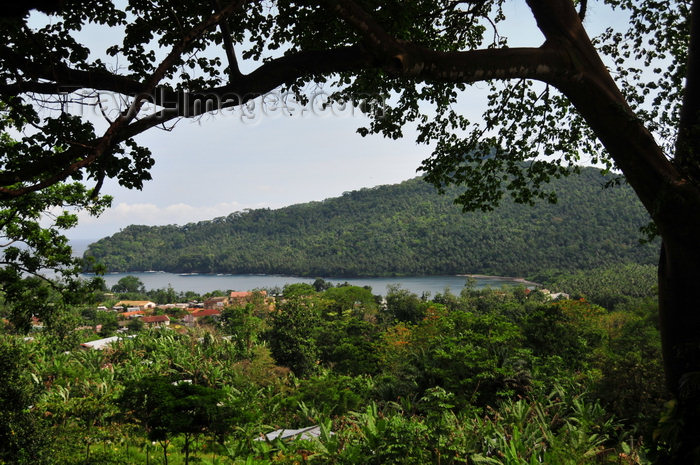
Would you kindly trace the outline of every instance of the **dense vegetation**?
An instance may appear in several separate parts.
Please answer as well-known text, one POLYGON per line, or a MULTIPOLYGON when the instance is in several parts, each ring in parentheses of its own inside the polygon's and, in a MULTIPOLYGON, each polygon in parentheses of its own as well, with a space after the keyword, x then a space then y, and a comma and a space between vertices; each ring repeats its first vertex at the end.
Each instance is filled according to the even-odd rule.
MULTIPOLYGON (((289 284, 274 307, 263 299, 225 309, 220 319, 201 326, 153 330, 131 328, 131 335, 103 351, 79 349, 79 342, 98 337, 88 329, 65 331, 50 325, 28 342, 8 323, 0 336, 0 364, 4 375, 0 395, 0 464, 180 464, 187 463, 259 465, 313 463, 356 464, 509 464, 542 463, 570 464, 601 463, 644 464, 668 450, 679 427, 663 384, 656 305, 648 299, 655 291, 642 285, 622 292, 633 297, 610 310, 583 299, 551 301, 542 292, 517 288, 498 290, 465 289, 459 296, 445 292, 428 301, 399 288, 391 289, 383 302, 368 289, 351 286, 333 287, 319 279, 313 284, 289 284), (291 441, 253 441, 276 428, 298 428, 321 424, 320 438, 291 441)), ((75 323, 90 324, 95 316, 94 306, 72 309, 75 323)), ((585 294, 608 285, 605 277, 599 283, 595 276, 577 290, 585 294)), ((574 274, 558 277, 560 283, 577 279, 574 274)))
POLYGON ((657 291, 657 271, 655 266, 649 265, 626 264, 607 267, 603 267, 585 271, 578 271, 571 273, 540 273, 533 277, 552 290, 570 293, 572 298, 584 298, 608 309, 613 310, 630 302, 636 301, 640 298, 651 298, 655 296, 657 291))
POLYGON ((450 190, 443 197, 419 178, 394 185, 349 192, 340 197, 273 210, 263 209, 234 213, 229 216, 183 226, 130 226, 115 235, 92 244, 85 255, 94 257, 111 271, 159 270, 177 272, 275 273, 309 276, 414 275, 476 273, 523 276, 549 269, 573 271, 620 263, 652 264, 657 262, 658 244, 641 245, 639 228, 648 223, 647 215, 629 187, 601 188, 606 181, 597 169, 584 168, 581 175, 552 182, 560 201, 556 205, 540 202, 531 208, 523 208, 509 201, 494 211, 463 213, 452 202, 458 191, 450 190))

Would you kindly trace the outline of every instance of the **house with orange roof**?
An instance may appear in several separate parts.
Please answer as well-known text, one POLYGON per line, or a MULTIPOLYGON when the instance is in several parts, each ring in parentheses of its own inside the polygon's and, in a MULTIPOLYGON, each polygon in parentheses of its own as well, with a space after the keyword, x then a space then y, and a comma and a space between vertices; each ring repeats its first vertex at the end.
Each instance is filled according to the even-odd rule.
POLYGON ((142 310, 137 310, 135 311, 124 312, 120 314, 119 313, 119 317, 123 319, 131 319, 144 316, 146 311, 142 310))

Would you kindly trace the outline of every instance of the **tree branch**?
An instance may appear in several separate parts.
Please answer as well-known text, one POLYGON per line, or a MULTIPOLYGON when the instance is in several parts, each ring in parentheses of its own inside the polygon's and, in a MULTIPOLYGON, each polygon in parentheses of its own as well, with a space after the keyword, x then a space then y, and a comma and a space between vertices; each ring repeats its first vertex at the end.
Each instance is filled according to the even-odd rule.
POLYGON ((470 83, 495 79, 505 80, 522 78, 539 80, 547 83, 554 84, 571 76, 572 72, 568 56, 557 49, 548 47, 534 48, 514 48, 486 49, 457 52, 441 52, 415 47, 407 47, 406 55, 413 64, 412 68, 401 70, 401 74, 425 79, 445 82, 470 83))
POLYGON ((692 177, 696 180, 700 180, 700 0, 694 0, 691 7, 690 32, 690 41, 687 60, 686 79, 685 91, 681 110, 678 135, 676 143, 675 164, 688 176, 692 177))
MULTIPOLYGON (((219 25, 222 36, 225 53, 226 53, 229 65, 229 83, 242 76, 237 60, 232 40, 231 39, 232 34, 225 17, 218 23, 219 25)), ((220 10, 221 8, 219 0, 212 0, 215 10, 220 10)))
MULTIPOLYGON (((178 93, 163 87, 157 89, 153 98, 155 104, 164 108, 150 115, 132 122, 127 125, 120 124, 119 129, 113 136, 113 145, 117 144, 159 125, 180 117, 195 117, 208 112, 208 101, 214 102, 214 110, 230 108, 247 102, 277 88, 281 85, 290 84, 301 78, 310 76, 363 69, 372 65, 371 57, 361 47, 354 46, 324 51, 306 51, 278 58, 264 64, 248 75, 242 76, 225 86, 191 94, 178 93)), ((73 145, 67 150, 52 157, 51 162, 64 167, 60 174, 50 179, 64 179, 67 174, 88 165, 95 160, 83 157, 97 148, 100 138, 80 145, 73 145), (77 159, 81 164, 75 165, 77 159)), ((31 180, 45 173, 48 169, 45 159, 24 167, 20 170, 0 173, 0 186, 7 186, 31 180)), ((0 191, 0 199, 16 196, 8 193, 14 190, 3 187, 0 191)), ((144 88, 146 84, 138 84, 139 88, 144 88)))
POLYGON ((368 46, 369 50, 376 51, 385 56, 393 56, 397 57, 403 52, 403 48, 395 38, 386 32, 382 26, 369 14, 362 9, 359 5, 352 0, 326 0, 333 11, 341 18, 350 24, 355 30, 359 32, 368 46))
MULTIPOLYGON (((659 205, 672 185, 675 190, 683 180, 681 174, 668 160, 650 132, 629 106, 589 38, 571 0, 527 0, 538 26, 546 38, 545 47, 554 48, 570 57, 571 67, 569 77, 552 82, 573 104, 586 120, 619 167, 647 210, 659 225, 665 222, 660 220, 663 213, 659 205)), ((699 196, 697 192, 687 192, 688 196, 699 196)))
POLYGON ((192 42, 212 26, 220 22, 233 11, 241 6, 247 0, 234 0, 218 12, 213 14, 210 18, 189 31, 172 49, 166 58, 159 65, 148 80, 143 85, 141 92, 147 94, 153 92, 157 84, 164 76, 189 45, 192 42))
POLYGON ((58 172, 33 184, 15 188, 0 186, 0 199, 6 199, 18 197, 31 192, 35 192, 44 188, 62 181, 74 173, 85 167, 90 165, 124 139, 119 139, 119 134, 136 116, 160 80, 192 41, 193 41, 213 25, 217 24, 224 17, 242 4, 244 0, 237 0, 230 3, 224 8, 210 17, 188 32, 178 43, 174 45, 171 51, 159 65, 150 77, 141 85, 138 93, 130 107, 126 110, 114 121, 110 125, 89 154, 75 160, 58 172))
POLYGON ((584 21, 587 10, 588 1, 586 0, 581 0, 580 3, 578 15, 581 21, 584 21))
POLYGON ((219 110, 238 106, 286 84, 291 84, 302 78, 309 78, 317 75, 356 71, 374 66, 372 58, 361 46, 349 46, 330 50, 318 51, 304 51, 280 57, 262 65, 250 74, 240 76, 233 82, 224 86, 199 92, 187 93, 175 93, 168 89, 159 89, 155 96, 155 104, 165 108, 131 124, 121 132, 119 138, 125 140, 148 129, 178 117, 195 117, 213 110, 219 110))
POLYGON ((8 90, 17 92, 55 93, 64 93, 85 88, 117 92, 123 94, 136 94, 140 88, 139 82, 129 77, 115 74, 100 68, 93 69, 88 71, 74 69, 60 62, 44 63, 36 63, 30 60, 23 55, 3 46, 0 55, 5 66, 10 65, 20 71, 25 76, 35 79, 43 79, 50 82, 40 84, 35 81, 25 81, 19 80, 14 83, 4 85, 8 90), (50 92, 51 85, 55 86, 55 92, 50 92))
POLYGON ((15 96, 23 93, 44 94, 49 95, 64 94, 72 92, 79 89, 73 86, 67 86, 53 82, 40 82, 32 80, 33 81, 23 81, 7 84, 0 84, 0 94, 8 96, 15 96))
MULTIPOLYGON (((376 68, 396 76, 428 81, 467 83, 486 80, 519 78, 540 80, 556 87, 568 97, 585 117, 624 173, 652 215, 661 185, 679 181, 678 172, 665 158, 651 135, 635 117, 601 60, 582 26, 578 13, 570 0, 527 0, 546 41, 540 48, 489 49, 452 52, 435 51, 415 44, 400 42, 386 32, 380 24, 352 0, 327 0, 331 9, 359 32, 366 47, 358 45, 319 51, 303 51, 283 56, 265 63, 249 75, 235 75, 227 85, 201 92, 179 93, 157 85, 167 71, 193 40, 213 25, 222 24, 226 16, 244 1, 232 2, 188 33, 173 49, 146 82, 136 83, 130 79, 105 73, 68 72, 68 83, 83 86, 100 86, 120 89, 126 95, 137 95, 131 108, 113 123, 103 137, 97 140, 87 156, 78 149, 61 173, 33 186, 18 189, 0 189, 0 199, 39 189, 58 177, 62 179, 89 164, 112 146, 148 129, 178 117, 194 117, 211 110, 210 101, 216 110, 237 106, 285 84, 291 84, 302 78, 376 68), (133 122, 144 101, 155 88, 154 103, 164 109, 133 122), (628 134, 628 138, 618 138, 621 126, 628 134), (641 143, 625 144, 629 137, 641 143)), ((16 182, 18 173, 6 173, 4 178, 16 182)), ((30 64, 44 76, 47 69, 30 64)), ((699 108, 696 103, 685 108, 699 108)))

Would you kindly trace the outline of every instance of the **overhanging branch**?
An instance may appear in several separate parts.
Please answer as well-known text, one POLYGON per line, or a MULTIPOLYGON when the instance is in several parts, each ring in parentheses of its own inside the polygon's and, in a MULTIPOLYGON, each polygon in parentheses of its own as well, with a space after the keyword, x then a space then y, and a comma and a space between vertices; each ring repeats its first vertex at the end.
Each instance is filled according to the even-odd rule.
MULTIPOLYGON (((55 173, 31 184, 18 187, 6 187, 7 183, 0 188, 0 199, 9 199, 18 197, 28 193, 35 192, 62 181, 82 169, 92 164, 124 139, 119 138, 120 133, 135 118, 158 84, 180 56, 192 42, 212 26, 216 24, 241 5, 245 0, 237 0, 232 2, 189 31, 180 41, 173 46, 170 52, 146 81, 140 84, 135 98, 132 104, 114 121, 109 126, 102 137, 97 140, 91 151, 85 152, 78 157, 70 159, 69 163, 55 173)), ((26 173, 3 173, 11 178, 28 179, 26 173)), ((35 165, 30 168, 35 170, 39 167, 35 165)))
POLYGON ((691 30, 686 73, 686 84, 679 125, 678 135, 676 146, 675 162, 683 170, 687 176, 693 177, 696 181, 700 181, 700 0, 694 0, 691 8, 691 30))
MULTIPOLYGON (((223 44, 225 52, 226 53, 229 65, 229 81, 232 81, 241 76, 242 76, 237 60, 231 36, 231 32, 225 17, 218 23, 222 36, 223 44)), ((221 9, 220 2, 219 0, 212 0, 215 11, 221 9)))

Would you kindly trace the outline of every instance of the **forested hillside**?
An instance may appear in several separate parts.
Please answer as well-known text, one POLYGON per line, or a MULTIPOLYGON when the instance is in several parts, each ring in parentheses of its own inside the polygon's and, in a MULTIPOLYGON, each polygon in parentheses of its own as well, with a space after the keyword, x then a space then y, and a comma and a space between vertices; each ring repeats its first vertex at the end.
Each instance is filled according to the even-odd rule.
POLYGON ((273 210, 261 209, 233 213, 227 217, 181 226, 130 226, 112 236, 91 244, 86 253, 105 265, 109 271, 163 270, 172 272, 275 273, 308 276, 344 276, 415 275, 473 273, 526 276, 545 270, 582 270, 619 263, 653 264, 657 259, 658 244, 640 245, 639 227, 648 223, 648 217, 629 187, 603 188, 605 179, 597 169, 585 168, 580 175, 553 181, 559 200, 557 204, 539 203, 533 207, 515 204, 509 200, 495 211, 464 213, 452 203, 457 190, 439 196, 432 186, 417 178, 395 185, 382 186, 345 193, 340 197, 273 210))

